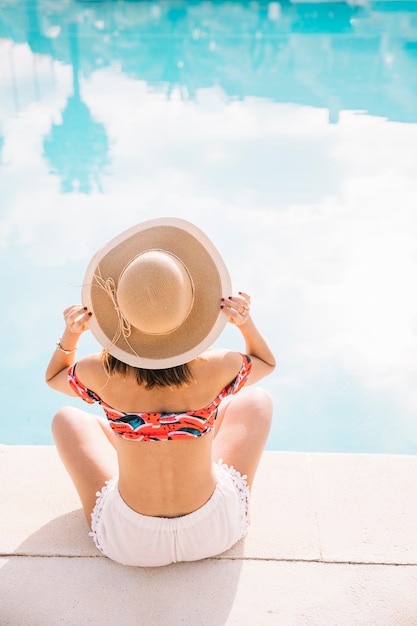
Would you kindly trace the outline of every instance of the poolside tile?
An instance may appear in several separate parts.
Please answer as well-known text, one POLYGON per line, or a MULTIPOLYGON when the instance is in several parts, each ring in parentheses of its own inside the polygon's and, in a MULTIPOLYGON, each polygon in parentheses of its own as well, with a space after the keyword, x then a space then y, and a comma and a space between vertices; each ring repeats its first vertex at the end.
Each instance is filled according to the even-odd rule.
POLYGON ((343 454, 310 455, 314 497, 316 505, 322 555, 323 559, 329 561, 347 561, 379 563, 394 563, 417 564, 417 457, 412 456, 343 454))
MULTIPOLYGON (((89 556, 100 556, 88 535, 88 528, 83 516, 77 494, 61 463, 53 446, 0 446, 0 470, 3 480, 0 490, 3 509, 8 511, 0 538, 0 550, 2 554, 89 556)), ((309 471, 306 454, 297 453, 282 453, 266 452, 263 456, 253 491, 252 523, 248 536, 219 558, 246 558, 315 559, 319 557, 318 538, 309 480, 309 471)))
POLYGON ((54 446, 2 446, 0 448, 0 473, 2 480, 0 487, 0 508, 2 512, 2 531, 0 535, 0 554, 53 555, 57 554, 70 556, 83 555, 97 556, 98 552, 88 536, 88 528, 81 509, 77 494, 58 456, 54 446))
MULTIPOLYGON (((417 563, 416 524, 416 509, 417 459, 408 456, 316 454, 265 452, 253 490, 252 525, 247 537, 218 559, 235 559, 319 560, 369 563, 417 563)), ((90 538, 77 496, 53 446, 0 446, 0 470, 3 481, 0 486, 0 507, 8 513, 2 516, 2 531, 0 535, 0 554, 83 556, 100 557, 90 538)))
POLYGON ((312 495, 308 457, 305 453, 264 452, 254 485, 252 499, 252 523, 248 536, 225 554, 229 558, 243 557, 248 558, 303 559, 319 559, 320 555, 316 519, 312 495))
POLYGON ((113 626, 118 623, 127 626, 170 626, 180 624, 192 626, 251 626, 255 625, 310 626, 395 626, 414 626, 417 612, 417 566, 407 567, 248 560, 213 560, 149 569, 122 567, 106 559, 72 558, 11 557, 0 561, 3 598, 0 608, 0 621, 3 626, 44 626, 50 624, 113 626))

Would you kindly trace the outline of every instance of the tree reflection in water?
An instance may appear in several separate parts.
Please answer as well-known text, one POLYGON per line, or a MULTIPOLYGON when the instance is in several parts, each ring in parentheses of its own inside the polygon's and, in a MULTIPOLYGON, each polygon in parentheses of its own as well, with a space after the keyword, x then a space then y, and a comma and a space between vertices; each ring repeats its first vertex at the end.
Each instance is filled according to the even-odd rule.
POLYGON ((81 99, 79 81, 78 26, 76 22, 72 22, 69 26, 69 37, 71 48, 71 54, 73 85, 73 95, 68 99, 60 124, 53 124, 50 134, 44 139, 44 154, 50 165, 52 173, 59 175, 61 182, 61 192, 68 193, 74 191, 85 193, 90 193, 94 187, 101 189, 100 175, 109 163, 109 144, 104 125, 94 120, 87 105, 81 99))

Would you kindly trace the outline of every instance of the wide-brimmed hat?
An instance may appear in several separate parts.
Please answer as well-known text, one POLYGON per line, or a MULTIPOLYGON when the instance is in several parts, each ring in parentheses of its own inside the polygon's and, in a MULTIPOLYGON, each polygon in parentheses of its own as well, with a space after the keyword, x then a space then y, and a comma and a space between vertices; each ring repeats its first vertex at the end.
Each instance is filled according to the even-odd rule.
POLYGON ((82 302, 93 314, 89 323, 91 331, 103 348, 119 360, 130 365, 147 369, 164 369, 189 362, 211 346, 227 323, 227 317, 220 309, 222 297, 227 298, 231 292, 231 281, 223 259, 209 238, 195 225, 179 218, 159 218, 140 223, 116 236, 96 253, 87 268, 82 290, 82 302))

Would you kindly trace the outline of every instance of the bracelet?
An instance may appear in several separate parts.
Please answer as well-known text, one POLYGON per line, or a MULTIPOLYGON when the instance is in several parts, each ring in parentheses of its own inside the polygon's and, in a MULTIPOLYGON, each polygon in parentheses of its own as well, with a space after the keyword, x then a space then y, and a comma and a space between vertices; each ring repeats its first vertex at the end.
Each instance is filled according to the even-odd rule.
POLYGON ((58 340, 56 344, 58 350, 67 355, 71 354, 77 351, 78 347, 78 344, 74 349, 70 350, 65 350, 62 346, 60 340, 58 340))

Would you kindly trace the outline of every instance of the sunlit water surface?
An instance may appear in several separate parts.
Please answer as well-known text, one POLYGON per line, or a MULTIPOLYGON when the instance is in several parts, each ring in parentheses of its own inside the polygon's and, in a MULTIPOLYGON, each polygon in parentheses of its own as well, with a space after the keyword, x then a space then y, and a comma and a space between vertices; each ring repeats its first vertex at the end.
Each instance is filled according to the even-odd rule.
MULTIPOLYGON (((0 443, 51 444, 50 421, 55 410, 64 403, 83 404, 49 390, 44 382, 44 370, 63 327, 61 310, 79 299, 84 270, 94 250, 120 231, 146 218, 175 215, 193 221, 211 236, 229 266, 235 288, 252 293, 254 314, 278 356, 278 368, 263 384, 275 398, 274 424, 268 444, 269 449, 350 452, 415 453, 417 448, 417 2, 308 3, 112 2, 0 1, 0 246, 2 283, 0 443)), ((218 343, 243 349, 237 331, 230 326, 218 343)), ((82 337, 80 355, 99 348, 92 337, 82 337)))

